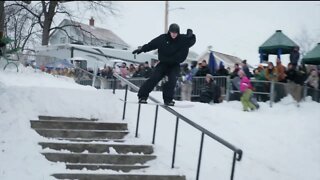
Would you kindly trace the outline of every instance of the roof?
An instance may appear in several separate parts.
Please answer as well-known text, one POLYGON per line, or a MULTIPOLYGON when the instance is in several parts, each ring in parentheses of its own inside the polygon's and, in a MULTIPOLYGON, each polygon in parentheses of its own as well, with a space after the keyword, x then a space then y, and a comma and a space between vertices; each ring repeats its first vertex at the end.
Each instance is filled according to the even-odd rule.
MULTIPOLYGON (((65 19, 58 25, 61 26, 64 24, 70 24, 79 25, 84 31, 88 31, 89 32, 96 38, 100 40, 104 40, 105 41, 110 42, 124 46, 129 47, 129 45, 114 33, 110 30, 94 26, 92 26, 78 22, 69 20, 70 19, 65 19)), ((86 33, 84 33, 84 35, 89 35, 86 33)), ((53 34, 56 30, 52 33, 53 34)))
POLYGON ((281 49, 281 53, 284 54, 289 54, 292 50, 295 47, 299 47, 296 43, 289 38, 280 30, 276 30, 276 32, 262 44, 259 48, 259 53, 274 54, 278 54, 278 49, 281 49))
POLYGON ((303 62, 303 63, 307 64, 311 64, 320 65, 320 43, 318 43, 316 47, 315 47, 304 56, 302 60, 303 62))

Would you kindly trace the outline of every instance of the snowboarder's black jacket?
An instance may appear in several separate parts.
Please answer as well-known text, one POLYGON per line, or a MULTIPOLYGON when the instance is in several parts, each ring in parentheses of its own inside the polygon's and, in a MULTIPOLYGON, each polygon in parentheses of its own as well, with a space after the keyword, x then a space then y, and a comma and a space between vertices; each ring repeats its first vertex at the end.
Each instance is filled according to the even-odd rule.
POLYGON ((195 44, 196 40, 196 37, 193 33, 190 37, 185 34, 178 34, 178 36, 174 39, 171 38, 170 33, 169 31, 167 34, 163 34, 157 37, 152 40, 147 44, 143 45, 141 48, 142 52, 147 52, 153 50, 158 49, 158 60, 159 60, 161 64, 172 65, 178 65, 183 62, 186 58, 189 52, 189 48, 195 44))

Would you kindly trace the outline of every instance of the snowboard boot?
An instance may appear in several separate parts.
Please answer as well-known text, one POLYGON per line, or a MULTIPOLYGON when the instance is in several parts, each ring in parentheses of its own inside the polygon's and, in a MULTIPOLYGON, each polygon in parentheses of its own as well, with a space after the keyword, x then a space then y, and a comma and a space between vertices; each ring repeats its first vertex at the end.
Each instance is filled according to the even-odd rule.
POLYGON ((138 103, 145 104, 147 104, 147 98, 139 98, 139 99, 138 103))
POLYGON ((168 106, 174 106, 175 102, 173 101, 165 101, 164 104, 168 106))

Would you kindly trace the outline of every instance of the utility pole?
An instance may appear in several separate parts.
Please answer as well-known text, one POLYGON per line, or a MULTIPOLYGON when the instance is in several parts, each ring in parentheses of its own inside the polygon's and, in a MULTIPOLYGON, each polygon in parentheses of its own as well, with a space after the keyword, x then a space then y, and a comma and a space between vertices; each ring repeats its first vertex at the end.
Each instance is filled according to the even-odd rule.
POLYGON ((168 29, 168 16, 169 6, 169 2, 167 1, 165 1, 165 18, 164 29, 164 33, 167 33, 168 29))
POLYGON ((165 1, 165 18, 164 29, 164 33, 167 33, 168 31, 168 23, 169 15, 169 11, 177 10, 178 9, 182 10, 186 9, 182 7, 173 8, 169 9, 169 1, 165 1))

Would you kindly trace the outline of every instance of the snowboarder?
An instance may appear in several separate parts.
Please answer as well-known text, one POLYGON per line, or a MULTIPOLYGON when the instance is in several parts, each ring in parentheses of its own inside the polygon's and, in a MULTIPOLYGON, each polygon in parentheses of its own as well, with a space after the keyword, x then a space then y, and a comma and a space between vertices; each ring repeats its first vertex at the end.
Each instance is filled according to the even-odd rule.
POLYGON ((168 32, 160 35, 152 40, 148 43, 137 49, 132 52, 134 54, 139 54, 143 52, 146 52, 157 49, 158 51, 158 58, 160 62, 158 63, 149 79, 141 86, 138 93, 139 103, 147 103, 147 99, 149 94, 162 78, 166 76, 168 77, 168 81, 164 84, 163 89, 163 96, 164 104, 171 106, 174 106, 173 95, 174 97, 174 89, 176 85, 177 79, 180 73, 180 65, 186 58, 188 54, 190 47, 194 45, 196 41, 196 37, 191 29, 188 29, 186 34, 180 34, 180 27, 175 22, 169 26, 168 32))

